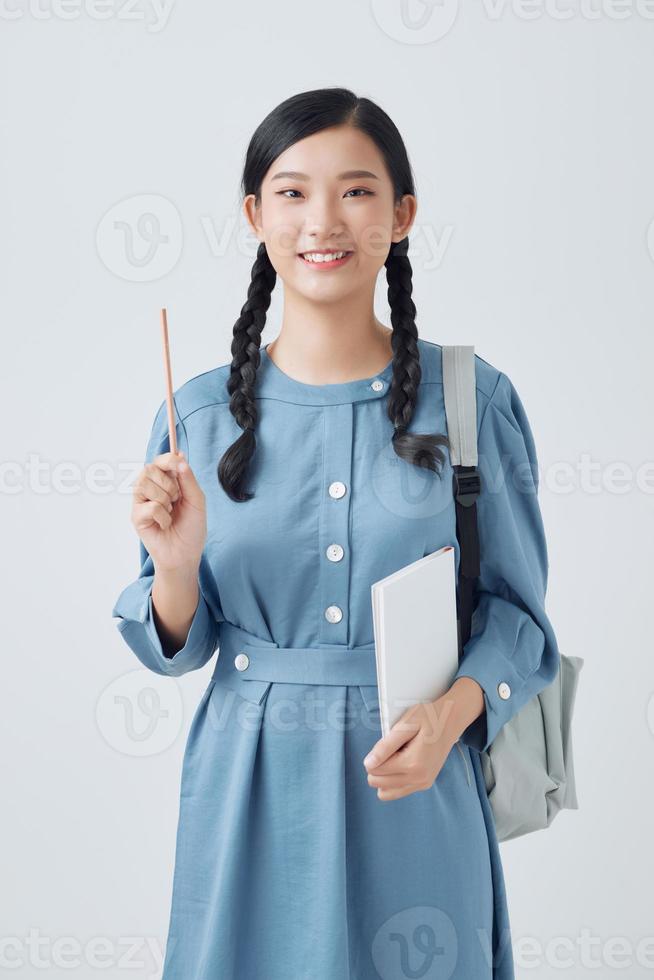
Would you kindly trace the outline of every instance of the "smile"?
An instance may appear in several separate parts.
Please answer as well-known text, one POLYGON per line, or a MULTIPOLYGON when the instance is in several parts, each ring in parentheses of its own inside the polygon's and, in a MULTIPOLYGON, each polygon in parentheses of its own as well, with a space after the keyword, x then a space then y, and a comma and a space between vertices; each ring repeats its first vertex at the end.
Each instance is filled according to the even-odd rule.
POLYGON ((339 250, 334 252, 324 253, 318 253, 314 252, 300 253, 297 257, 306 265, 311 266, 317 269, 329 269, 339 267, 345 264, 349 259, 353 253, 351 251, 339 250))

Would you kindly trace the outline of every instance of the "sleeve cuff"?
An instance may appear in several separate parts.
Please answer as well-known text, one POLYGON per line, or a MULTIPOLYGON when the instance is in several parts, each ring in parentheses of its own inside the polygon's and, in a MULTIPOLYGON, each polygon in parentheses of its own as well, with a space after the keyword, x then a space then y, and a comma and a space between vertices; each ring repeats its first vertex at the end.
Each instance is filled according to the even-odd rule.
POLYGON ((460 737, 461 741, 480 752, 487 751, 501 728, 530 698, 531 694, 526 691, 527 681, 519 675, 510 661, 503 657, 499 657, 482 644, 478 645, 464 655, 454 678, 468 676, 475 680, 482 688, 484 699, 484 710, 464 731, 460 737))
POLYGON ((171 657, 165 656, 155 624, 152 602, 152 588, 154 580, 154 575, 143 577, 130 584, 122 593, 113 609, 113 616, 119 616, 118 628, 127 643, 144 666, 160 674, 179 676, 191 670, 198 669, 208 662, 218 645, 219 624, 209 606, 200 586, 198 602, 184 646, 171 657))

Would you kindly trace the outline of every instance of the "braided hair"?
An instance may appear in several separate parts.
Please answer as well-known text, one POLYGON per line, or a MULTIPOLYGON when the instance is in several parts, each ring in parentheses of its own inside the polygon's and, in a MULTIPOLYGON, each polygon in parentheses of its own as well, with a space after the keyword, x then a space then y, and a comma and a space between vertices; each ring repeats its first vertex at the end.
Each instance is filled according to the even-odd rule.
MULTIPOLYGON (((247 151, 241 186, 244 195, 254 194, 258 202, 263 177, 276 158, 295 142, 323 129, 338 125, 351 125, 366 133, 376 144, 383 156, 394 186, 395 201, 399 201, 404 194, 414 194, 414 180, 402 138, 388 115, 374 103, 343 88, 327 88, 302 93, 285 100, 264 119, 253 135, 247 151)), ((395 453, 407 462, 440 473, 445 457, 440 447, 448 445, 447 435, 441 433, 421 434, 408 431, 416 403, 421 376, 415 306, 412 299, 412 269, 408 254, 408 237, 392 245, 385 262, 392 330, 392 379, 386 408, 394 429, 392 440, 395 453)), ((260 364, 261 337, 277 276, 264 243, 260 243, 252 269, 247 298, 233 329, 231 370, 227 383, 231 413, 243 432, 224 453, 218 464, 218 479, 226 493, 237 503, 250 499, 254 494, 245 488, 249 463, 256 449, 255 429, 257 418, 255 395, 257 371, 260 364)))

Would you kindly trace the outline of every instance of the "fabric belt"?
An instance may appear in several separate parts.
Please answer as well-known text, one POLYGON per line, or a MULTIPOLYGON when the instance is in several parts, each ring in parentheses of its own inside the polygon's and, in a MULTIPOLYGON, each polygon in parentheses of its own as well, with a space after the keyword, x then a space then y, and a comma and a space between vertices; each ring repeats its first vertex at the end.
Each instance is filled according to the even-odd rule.
POLYGON ((249 700, 259 702, 272 682, 323 685, 355 685, 360 687, 365 700, 369 705, 377 700, 377 676, 374 644, 346 648, 341 645, 314 647, 281 647, 273 642, 267 641, 226 621, 220 621, 219 652, 212 680, 227 684, 249 700))

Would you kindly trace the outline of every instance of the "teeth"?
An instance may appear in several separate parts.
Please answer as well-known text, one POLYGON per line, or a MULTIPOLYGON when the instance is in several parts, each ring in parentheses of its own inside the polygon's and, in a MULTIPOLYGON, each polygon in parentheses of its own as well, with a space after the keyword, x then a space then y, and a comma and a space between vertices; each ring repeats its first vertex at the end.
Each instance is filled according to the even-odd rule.
POLYGON ((324 254, 316 253, 303 253, 303 258, 308 261, 317 262, 333 261, 346 255, 346 251, 324 254))

